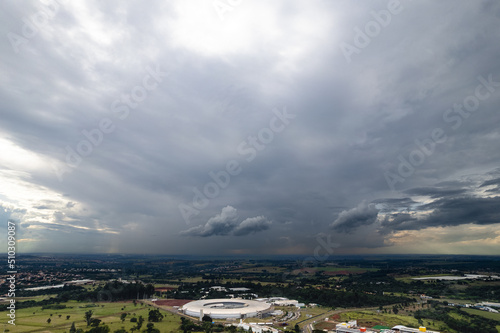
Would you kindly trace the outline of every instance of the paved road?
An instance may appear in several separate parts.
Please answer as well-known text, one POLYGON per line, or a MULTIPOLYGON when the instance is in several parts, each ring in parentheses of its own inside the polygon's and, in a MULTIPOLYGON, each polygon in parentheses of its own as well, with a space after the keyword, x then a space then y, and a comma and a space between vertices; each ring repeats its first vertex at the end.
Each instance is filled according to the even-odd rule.
POLYGON ((305 333, 312 333, 313 329, 313 323, 321 321, 325 318, 335 314, 338 314, 343 312, 354 311, 375 310, 379 308, 375 307, 367 307, 365 308, 353 308, 337 310, 331 310, 313 317, 305 319, 297 323, 298 324, 304 323, 303 329, 305 333))

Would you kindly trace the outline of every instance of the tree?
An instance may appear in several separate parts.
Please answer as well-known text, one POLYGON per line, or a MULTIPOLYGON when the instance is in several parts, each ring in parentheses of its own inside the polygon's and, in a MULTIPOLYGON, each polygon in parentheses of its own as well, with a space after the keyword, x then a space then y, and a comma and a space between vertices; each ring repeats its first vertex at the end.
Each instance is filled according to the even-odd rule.
POLYGON ((203 331, 206 333, 211 333, 212 331, 212 323, 207 321, 203 321, 202 326, 203 331))
POLYGON ((396 305, 394 305, 393 308, 393 313, 396 314, 399 312, 399 311, 396 305))
POLYGON ((66 318, 66 320, 69 320, 71 316, 69 315, 67 315, 66 318))
POLYGON ((120 317, 120 318, 122 322, 123 323, 127 315, 127 313, 122 313, 120 317))
POLYGON ((91 310, 87 310, 89 311, 85 312, 84 317, 88 327, 89 326, 90 326, 93 313, 93 311, 91 310))
POLYGON ((295 324, 294 330, 296 333, 300 333, 301 330, 298 324, 295 324))
POLYGON ((69 333, 76 333, 76 331, 75 322, 73 322, 69 331, 69 333))
POLYGON ((202 318, 202 322, 209 322, 211 323, 213 321, 211 317, 205 314, 202 318))
POLYGON ((148 323, 147 326, 147 330, 146 328, 145 332, 150 333, 160 333, 159 329, 155 328, 153 323, 148 323))
POLYGON ((114 331, 113 333, 128 333, 128 331, 123 327, 119 329, 114 331))
POLYGON ((183 317, 181 317, 181 322, 180 329, 185 333, 189 332, 194 325, 191 321, 183 317))
POLYGON ((149 297, 153 295, 154 295, 155 289, 153 285, 151 284, 147 284, 145 290, 146 295, 149 297))
POLYGON ((101 324, 101 319, 93 318, 92 317, 90 325, 93 327, 95 327, 99 326, 100 322, 101 324))
POLYGON ((141 316, 143 315, 140 315, 137 322, 137 329, 140 330, 143 324, 144 320, 145 319, 141 316))
POLYGON ((161 321, 164 317, 164 315, 157 309, 153 309, 155 310, 150 310, 148 316, 148 321, 153 322, 157 322, 161 321))
POLYGON ((109 326, 105 325, 101 325, 101 326, 92 327, 91 329, 85 332, 86 333, 109 333, 110 331, 110 330, 109 326))
POLYGON ((51 318, 48 318, 47 321, 48 324, 52 323, 51 322, 51 318))

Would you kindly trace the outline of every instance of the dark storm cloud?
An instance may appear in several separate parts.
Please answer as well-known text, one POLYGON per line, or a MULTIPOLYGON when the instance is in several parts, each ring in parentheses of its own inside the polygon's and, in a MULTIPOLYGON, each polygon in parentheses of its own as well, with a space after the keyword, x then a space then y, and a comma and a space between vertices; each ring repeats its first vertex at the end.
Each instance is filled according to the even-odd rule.
POLYGON ((422 227, 435 226, 451 226, 470 223, 480 225, 496 224, 500 223, 500 197, 483 198, 473 197, 456 197, 458 198, 440 199, 432 203, 421 206, 420 210, 433 210, 429 217, 421 221, 422 227))
POLYGON ((373 224, 377 219, 379 209, 376 208, 374 204, 370 204, 363 202, 356 207, 349 210, 342 211, 339 215, 337 219, 330 225, 334 230, 347 233, 352 232, 358 228, 363 226, 367 226, 373 224))
POLYGON ((272 223, 263 216, 256 216, 258 217, 248 218, 243 221, 235 228, 234 233, 235 236, 243 236, 254 233, 270 229, 272 223))
POLYGON ((381 212, 389 212, 403 210, 410 210, 412 206, 413 206, 418 203, 412 199, 408 197, 404 198, 385 198, 373 200, 372 203, 381 205, 381 212))
POLYGON ((381 231, 382 233, 387 232, 391 232, 395 230, 402 230, 413 229, 414 223, 418 221, 417 218, 408 213, 394 213, 392 214, 388 214, 381 223, 382 228, 381 231))
POLYGON ((481 184, 481 188, 482 187, 493 185, 500 185, 500 178, 496 178, 498 179, 494 179, 486 181, 485 182, 481 184))
POLYGON ((498 169, 487 172, 476 174, 467 174, 455 180, 442 181, 425 187, 413 188, 404 191, 404 195, 409 195, 415 198, 408 202, 408 198, 398 199, 379 199, 374 201, 384 206, 383 212, 385 216, 381 219, 380 232, 386 234, 399 230, 419 230, 434 227, 452 227, 469 224, 482 225, 495 225, 500 223, 499 197, 488 196, 483 194, 483 187, 497 184, 498 169), (424 199, 420 197, 429 197, 431 200, 424 199))
MULTIPOLYGON (((381 223, 381 227, 380 231, 383 233, 389 233, 396 230, 419 230, 432 227, 447 227, 458 226, 467 224, 484 225, 493 225, 500 224, 500 210, 498 209, 500 202, 500 197, 491 197, 463 196, 459 192, 457 196, 451 197, 449 191, 439 191, 427 190, 425 195, 441 193, 441 197, 429 203, 417 203, 413 213, 401 213, 399 212, 387 213, 381 223)), ((422 195, 420 191, 417 191, 418 195, 422 195)))
POLYGON ((180 233, 181 235, 188 236, 195 236, 202 237, 217 236, 226 235, 233 231, 236 227, 238 223, 237 221, 238 217, 237 210, 233 207, 227 206, 222 209, 221 213, 209 219, 205 225, 194 227, 180 233))
POLYGON ((462 194, 468 191, 466 190, 468 189, 451 189, 431 187, 426 187, 422 188, 414 188, 404 191, 405 193, 410 195, 429 196, 432 198, 440 198, 446 196, 454 196, 462 194))
POLYGON ((238 223, 238 211, 233 207, 227 206, 222 209, 221 213, 209 219, 206 224, 190 228, 187 230, 180 232, 180 235, 185 236, 201 237, 220 236, 226 236, 231 234, 235 236, 243 236, 254 233, 267 230, 270 228, 271 224, 264 216, 260 216, 248 218, 238 223))

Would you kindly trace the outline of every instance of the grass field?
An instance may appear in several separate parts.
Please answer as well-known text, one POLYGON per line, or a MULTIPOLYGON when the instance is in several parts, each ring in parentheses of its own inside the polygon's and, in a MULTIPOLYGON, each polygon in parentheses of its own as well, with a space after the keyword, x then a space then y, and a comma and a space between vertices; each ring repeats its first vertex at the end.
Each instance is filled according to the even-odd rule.
POLYGON ((477 315, 486 318, 498 321, 500 322, 500 313, 495 313, 479 310, 476 309, 462 308, 462 310, 470 314, 477 315))
POLYGON ((16 300, 19 301, 26 301, 30 300, 39 301, 53 297, 57 296, 57 294, 50 294, 46 295, 33 296, 25 297, 16 297, 16 300))
POLYGON ((280 273, 285 271, 285 268, 280 267, 268 266, 264 266, 262 267, 251 267, 239 269, 232 271, 234 273, 267 273, 265 272, 272 273, 280 273))
MULTIPOLYGON (((200 276, 201 277, 197 277, 185 278, 181 279, 181 282, 186 283, 195 283, 201 281, 206 281, 200 276)), ((247 280, 237 279, 220 279, 217 283, 222 284, 229 283, 227 282, 238 283, 247 282, 247 280)), ((281 282, 264 282, 257 280, 250 280, 250 282, 255 283, 259 283, 262 285, 271 285, 278 284, 281 282)), ((253 277, 248 277, 251 278, 253 277)))
POLYGON ((346 276, 350 274, 359 274, 364 273, 368 271, 377 271, 377 268, 364 268, 355 266, 335 267, 330 266, 326 267, 313 267, 309 268, 309 267, 298 269, 293 270, 292 274, 316 274, 317 272, 321 272, 326 275, 337 276, 346 276))
POLYGON ((320 267, 316 268, 320 271, 331 272, 347 271, 352 273, 356 273, 370 271, 377 271, 380 269, 374 268, 365 268, 353 266, 343 267, 333 267, 329 266, 331 267, 320 267))
POLYGON ((189 282, 194 283, 202 281, 204 281, 202 277, 200 276, 196 276, 198 277, 192 277, 179 279, 181 283, 182 282, 189 282))
MULTIPOLYGON (((410 327, 419 327, 420 325, 417 320, 412 316, 398 315, 390 313, 378 313, 374 311, 352 311, 348 312, 344 312, 340 314, 340 320, 343 321, 356 320, 360 326, 371 327, 378 325, 387 326, 392 327, 396 325, 402 325, 410 327)), ((433 330, 442 331, 442 328, 447 326, 443 322, 439 321, 424 319, 423 322, 426 327, 433 330)))
MULTIPOLYGON (((145 319, 142 329, 146 328, 148 313, 153 307, 139 304, 135 307, 131 302, 103 303, 96 303, 97 307, 84 307, 93 304, 89 303, 68 302, 64 304, 71 308, 57 310, 49 309, 42 310, 41 307, 34 307, 26 309, 20 309, 16 311, 16 325, 5 324, 5 328, 12 332, 52 332, 57 333, 68 332, 73 320, 77 328, 88 329, 84 320, 84 315, 86 311, 91 310, 95 311, 93 317, 101 319, 103 323, 107 324, 110 328, 112 332, 122 327, 129 330, 136 324, 131 322, 129 318, 143 316, 145 319), (120 315, 125 312, 128 314, 124 323, 121 322, 120 315), (51 324, 47 323, 47 318, 51 318, 51 324), (69 314, 70 318, 66 319, 69 314)), ((165 317, 162 322, 153 324, 162 332, 176 332, 180 324, 180 317, 164 311, 161 311, 165 317)), ((5 312, 0 312, 1 318, 8 318, 5 312)))

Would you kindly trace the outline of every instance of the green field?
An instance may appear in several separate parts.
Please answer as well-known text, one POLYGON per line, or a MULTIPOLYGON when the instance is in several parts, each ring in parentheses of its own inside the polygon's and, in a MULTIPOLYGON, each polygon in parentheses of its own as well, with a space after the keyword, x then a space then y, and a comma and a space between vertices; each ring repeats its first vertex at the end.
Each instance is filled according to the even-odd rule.
MULTIPOLYGON (((204 280, 200 275, 199 277, 185 278, 179 280, 183 283, 194 283, 202 281, 206 281, 208 280, 204 280)), ((223 279, 217 280, 216 284, 224 284, 229 282, 234 283, 241 283, 242 281, 246 281, 248 280, 243 280, 236 278, 232 278, 234 279, 223 279)), ((249 280, 250 282, 255 283, 259 283, 262 285, 272 285, 279 284, 282 282, 264 282, 257 280, 249 280)), ((250 277, 248 278, 253 278, 251 277, 250 277)))
MULTIPOLYGON (((412 316, 398 315, 390 313, 378 313, 374 311, 348 311, 340 314, 340 320, 342 321, 357 320, 358 324, 362 326, 371 327, 378 325, 387 326, 392 327, 396 325, 402 325, 410 327, 419 327, 420 325, 417 320, 412 316)), ((440 331, 442 331, 442 328, 447 327, 443 322, 434 320, 424 319, 423 321, 425 326, 429 329, 440 331)))
POLYGON ((203 276, 195 276, 197 277, 192 277, 179 279, 179 282, 188 283, 194 283, 202 281, 204 281, 205 280, 201 277, 203 276))
POLYGON ((334 267, 328 266, 330 267, 318 267, 317 269, 318 271, 333 272, 346 271, 350 272, 355 273, 370 271, 370 272, 374 271, 378 271, 380 269, 374 268, 366 268, 353 266, 341 267, 334 267))
MULTIPOLYGON (((9 332, 52 332, 57 333, 68 332, 73 320, 77 328, 88 329, 84 320, 84 315, 86 311, 91 310, 95 311, 93 317, 101 319, 103 323, 109 326, 112 332, 122 327, 129 330, 136 324, 130 322, 130 318, 142 315, 145 321, 141 330, 146 328, 148 313, 154 307, 139 304, 135 306, 130 302, 104 303, 96 303, 97 307, 84 307, 93 304, 89 303, 80 303, 71 301, 64 304, 71 308, 57 310, 49 309, 42 310, 41 307, 35 307, 16 310, 16 317, 15 326, 7 324, 7 318, 6 312, 0 312, 0 316, 4 318, 5 329, 9 329, 9 332), (125 312, 129 314, 123 323, 120 321, 120 315, 125 312), (51 324, 47 323, 47 318, 51 318, 51 324), (71 315, 69 319, 65 319, 67 315, 71 315)), ((161 322, 153 324, 162 332, 176 332, 180 324, 180 317, 164 311, 160 310, 165 317, 161 322)))
POLYGON ((259 267, 251 267, 239 269, 232 271, 234 273, 280 273, 285 271, 285 268, 281 267, 269 266, 263 266, 259 267))
POLYGON ((325 267, 316 267, 296 269, 291 273, 296 274, 314 274, 318 272, 323 272, 323 274, 337 276, 346 276, 350 274, 359 274, 367 272, 378 271, 378 268, 366 268, 355 266, 329 266, 325 267))
POLYGON ((30 300, 39 301, 46 299, 57 296, 57 294, 48 294, 46 295, 33 296, 25 297, 16 297, 16 301, 26 301, 30 300))
POLYGON ((500 322, 500 313, 494 313, 480 310, 476 309, 463 308, 462 310, 470 314, 477 315, 486 318, 498 321, 500 322))

